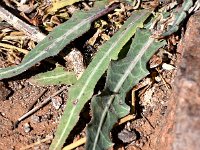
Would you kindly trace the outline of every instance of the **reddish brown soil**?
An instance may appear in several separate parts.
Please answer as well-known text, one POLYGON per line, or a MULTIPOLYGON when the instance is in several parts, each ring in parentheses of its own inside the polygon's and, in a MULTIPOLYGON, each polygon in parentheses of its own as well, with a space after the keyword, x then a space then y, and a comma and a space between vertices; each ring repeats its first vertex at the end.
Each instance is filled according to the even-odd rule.
MULTIPOLYGON (((13 130, 13 123, 26 112, 35 99, 45 88, 40 87, 36 87, 31 85, 25 81, 14 81, 9 83, 9 88, 11 88, 13 92, 10 97, 6 101, 6 97, 2 97, 0 103, 1 107, 0 108, 0 114, 1 112, 0 119, 1 125, 0 132, 1 140, 0 145, 0 149, 4 150, 11 149, 18 149, 22 148, 27 145, 35 142, 45 138, 49 136, 52 136, 54 131, 62 112, 62 108, 57 110, 53 107, 51 103, 44 107, 39 111, 33 115, 21 122, 17 128, 13 130), (27 122, 30 126, 30 132, 26 133, 24 127, 27 122)), ((49 96, 58 90, 58 87, 48 87, 48 92, 44 94, 41 99, 49 96)), ((48 145, 44 144, 40 144, 41 149, 48 149, 48 145)), ((66 91, 65 94, 61 94, 61 99, 66 99, 66 91)), ((2 88, 1 91, 5 89, 2 88)))

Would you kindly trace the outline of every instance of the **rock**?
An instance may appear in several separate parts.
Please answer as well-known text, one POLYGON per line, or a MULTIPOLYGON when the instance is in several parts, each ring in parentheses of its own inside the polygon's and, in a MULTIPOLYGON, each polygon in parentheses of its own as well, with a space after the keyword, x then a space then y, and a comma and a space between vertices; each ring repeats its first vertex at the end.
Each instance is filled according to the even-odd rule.
POLYGON ((125 129, 123 130, 119 133, 118 134, 118 138, 125 143, 129 143, 137 139, 137 136, 134 130, 133 131, 129 131, 125 129))
POLYGON ((53 107, 57 110, 61 107, 62 103, 62 98, 58 96, 56 96, 52 98, 52 103, 53 107))
POLYGON ((78 78, 81 76, 84 71, 86 67, 85 68, 84 60, 83 56, 80 51, 74 48, 75 49, 71 49, 73 50, 65 57, 64 58, 66 61, 66 66, 67 70, 72 71, 70 70, 74 71, 74 72, 78 78))
POLYGON ((28 133, 29 132, 31 131, 31 127, 29 123, 25 123, 23 127, 24 128, 24 132, 28 133))
POLYGON ((34 123, 39 123, 41 121, 39 116, 35 115, 32 115, 31 118, 34 123))
POLYGON ((177 68, 177 75, 174 80, 174 83, 172 83, 172 90, 171 99, 167 103, 167 110, 165 113, 165 119, 163 122, 163 127, 160 129, 155 128, 159 133, 155 140, 152 140, 151 143, 156 143, 156 147, 155 150, 190 150, 199 150, 200 144, 199 140, 200 138, 200 81, 200 34, 200 12, 198 12, 191 16, 188 22, 187 27, 185 34, 178 45, 177 52, 177 61, 175 65, 177 68))
POLYGON ((175 96, 177 101, 176 118, 174 142, 172 143, 173 150, 199 150, 200 146, 200 141, 199 143, 200 135, 200 10, 190 18, 188 23, 186 32, 179 49, 183 50, 183 54, 182 61, 180 65, 179 73, 175 81, 175 92, 174 96, 175 96))

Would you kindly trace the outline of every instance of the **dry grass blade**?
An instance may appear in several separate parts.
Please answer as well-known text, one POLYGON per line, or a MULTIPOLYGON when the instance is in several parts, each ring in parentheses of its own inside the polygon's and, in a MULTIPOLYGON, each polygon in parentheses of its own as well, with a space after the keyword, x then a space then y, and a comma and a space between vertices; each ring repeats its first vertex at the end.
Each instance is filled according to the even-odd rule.
POLYGON ((41 140, 29 145, 25 146, 21 148, 20 149, 20 150, 24 150, 32 148, 35 146, 50 140, 53 139, 53 136, 50 136, 46 138, 41 140))
POLYGON ((3 43, 0 43, 0 47, 8 48, 9 50, 13 50, 11 49, 15 50, 14 49, 26 55, 26 53, 27 55, 29 51, 15 46, 3 43))

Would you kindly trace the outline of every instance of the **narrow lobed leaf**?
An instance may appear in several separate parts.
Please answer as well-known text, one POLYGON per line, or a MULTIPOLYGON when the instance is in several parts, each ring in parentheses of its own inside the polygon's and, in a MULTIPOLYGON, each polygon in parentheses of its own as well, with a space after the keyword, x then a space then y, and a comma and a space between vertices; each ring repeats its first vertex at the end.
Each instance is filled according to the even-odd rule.
POLYGON ((102 150, 107 149, 113 145, 110 139, 110 132, 117 120, 125 116, 129 113, 130 108, 125 102, 126 93, 143 78, 149 73, 145 66, 147 62, 150 58, 157 50, 166 43, 164 41, 160 42, 156 42, 153 38, 150 38, 150 32, 146 30, 139 30, 136 34, 134 38, 129 51, 127 55, 124 59, 117 61, 112 61, 110 66, 108 70, 107 77, 106 85, 104 91, 100 95, 93 97, 91 104, 93 116, 91 123, 87 126, 87 137, 86 150, 102 150))
POLYGON ((75 73, 71 72, 65 70, 64 67, 56 67, 54 70, 43 73, 37 74, 37 75, 30 78, 29 81, 32 84, 41 86, 56 85, 64 84, 69 85, 73 84, 77 81, 75 73))
POLYGON ((150 12, 146 10, 142 10, 140 11, 135 11, 132 15, 125 23, 119 31, 115 34, 113 36, 111 39, 101 46, 99 50, 90 64, 76 84, 69 89, 69 95, 65 110, 57 129, 54 140, 53 141, 50 147, 51 150, 56 150, 61 148, 69 134, 73 128, 76 124, 79 118, 79 114, 81 111, 86 102, 90 99, 93 93, 94 88, 97 82, 108 67, 111 60, 113 59, 117 59, 118 54, 119 52, 129 39, 133 36, 136 31, 137 27, 143 27, 143 23, 147 18, 150 14, 150 12))
POLYGON ((6 68, 1 68, 0 71, 0 80, 3 79, 12 77, 17 75, 25 71, 37 63, 46 58, 57 55, 65 46, 75 39, 83 34, 90 29, 91 23, 92 22, 99 17, 107 13, 117 7, 118 5, 114 4, 105 8, 105 2, 101 1, 95 3, 97 4, 89 11, 88 12, 84 11, 80 11, 73 14, 72 18, 69 19, 69 20, 55 28, 52 32, 33 49, 29 52, 29 53, 18 66, 14 66, 6 68))

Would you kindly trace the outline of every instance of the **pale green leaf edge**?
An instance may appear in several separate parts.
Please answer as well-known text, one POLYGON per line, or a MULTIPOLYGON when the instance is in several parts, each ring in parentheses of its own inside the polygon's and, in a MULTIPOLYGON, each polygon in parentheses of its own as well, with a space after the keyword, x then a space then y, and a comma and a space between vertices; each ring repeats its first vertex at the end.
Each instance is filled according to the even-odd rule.
POLYGON ((41 86, 58 85, 62 84, 69 85, 75 84, 77 80, 76 77, 75 73, 73 72, 66 71, 64 67, 59 66, 54 69, 53 70, 38 74, 34 76, 27 80, 31 83, 31 84, 41 86))

